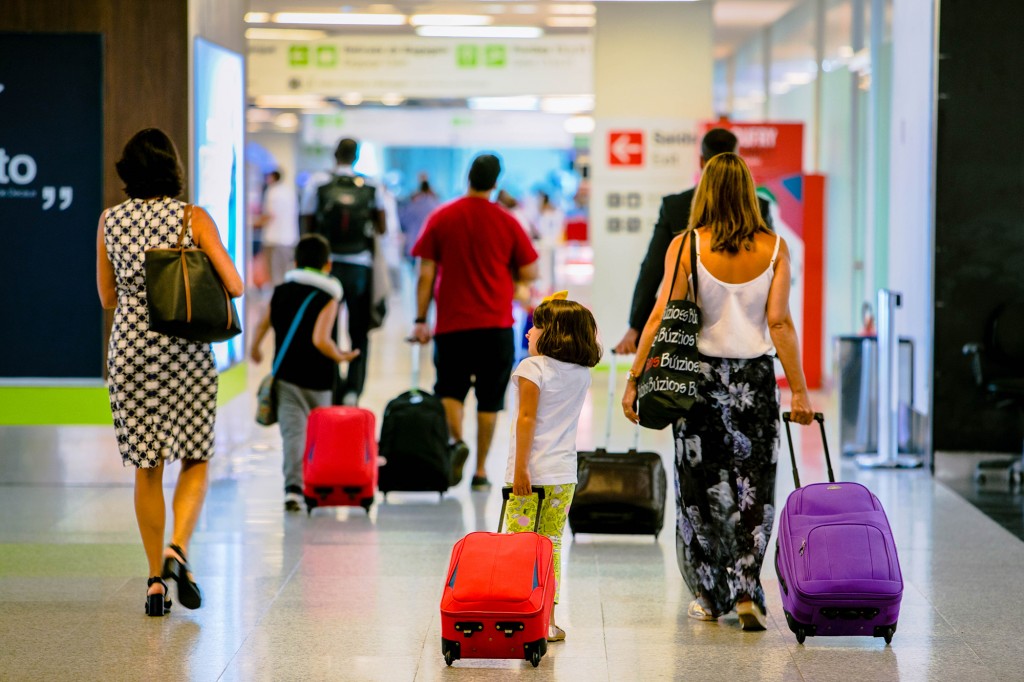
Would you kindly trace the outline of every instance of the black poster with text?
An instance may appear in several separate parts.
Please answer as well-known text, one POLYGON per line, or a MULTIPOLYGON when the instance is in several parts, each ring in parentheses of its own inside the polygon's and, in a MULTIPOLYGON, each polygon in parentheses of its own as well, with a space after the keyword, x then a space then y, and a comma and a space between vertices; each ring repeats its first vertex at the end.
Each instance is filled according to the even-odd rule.
POLYGON ((0 33, 0 380, 15 378, 102 378, 103 315, 95 285, 96 231, 103 200, 102 36, 98 34, 54 34, 0 33))

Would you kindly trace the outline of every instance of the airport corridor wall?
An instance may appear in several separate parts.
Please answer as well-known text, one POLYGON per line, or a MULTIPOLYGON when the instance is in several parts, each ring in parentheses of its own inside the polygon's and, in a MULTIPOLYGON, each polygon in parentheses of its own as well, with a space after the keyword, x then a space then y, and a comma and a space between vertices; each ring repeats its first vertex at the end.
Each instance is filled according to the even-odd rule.
POLYGON ((1024 53, 1018 48, 1024 21, 1024 5, 996 0, 961 1, 947 0, 940 5, 934 271, 934 377, 933 448, 938 451, 1021 451, 1021 419, 1016 409, 996 407, 975 384, 963 347, 967 343, 982 341, 986 323, 998 306, 1009 301, 1024 302, 1024 276, 1020 267, 1024 250, 1024 165, 1024 91, 1017 85, 1024 74, 1024 53))

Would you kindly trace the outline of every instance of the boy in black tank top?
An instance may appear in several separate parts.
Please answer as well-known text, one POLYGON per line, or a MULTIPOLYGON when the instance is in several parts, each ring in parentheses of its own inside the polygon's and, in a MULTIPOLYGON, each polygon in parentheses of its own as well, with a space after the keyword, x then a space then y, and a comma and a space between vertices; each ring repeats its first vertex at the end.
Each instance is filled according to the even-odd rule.
POLYGON ((275 287, 270 306, 257 326, 251 349, 251 357, 256 364, 262 361, 260 345, 268 331, 273 327, 275 339, 274 363, 277 367, 275 378, 278 420, 283 442, 283 469, 285 489, 285 510, 301 511, 304 500, 302 493, 302 452, 305 444, 307 419, 313 408, 330 405, 338 363, 351 361, 360 351, 344 352, 336 344, 336 321, 342 290, 340 282, 330 275, 330 245, 321 235, 305 235, 298 243, 295 250, 296 268, 286 274, 284 283, 275 287), (282 348, 294 324, 295 330, 286 348, 282 348))

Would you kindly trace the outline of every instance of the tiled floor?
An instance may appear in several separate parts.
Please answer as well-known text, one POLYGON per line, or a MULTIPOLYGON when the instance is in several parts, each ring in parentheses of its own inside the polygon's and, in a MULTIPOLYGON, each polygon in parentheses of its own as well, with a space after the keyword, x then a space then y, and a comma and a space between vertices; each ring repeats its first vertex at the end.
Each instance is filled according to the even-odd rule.
MULTIPOLYGON (((894 528, 906 583, 899 629, 891 647, 875 639, 810 639, 800 647, 785 626, 770 553, 764 566, 772 627, 765 633, 741 633, 734 618, 702 624, 685 617, 688 596, 676 566, 671 507, 661 539, 582 536, 566 544, 560 622, 569 634, 566 643, 553 645, 537 670, 520 661, 461 661, 446 669, 440 653, 438 603, 451 545, 467 531, 495 526, 501 494, 470 494, 465 482, 442 500, 431 494, 396 494, 371 512, 318 510, 311 518, 281 511, 279 439, 276 430, 257 427, 251 420, 251 399, 239 398, 221 410, 213 484, 193 543, 193 565, 206 597, 203 609, 188 612, 177 605, 167 619, 143 616, 146 569, 132 510, 131 471, 121 468, 110 428, 0 428, 0 680, 503 680, 518 676, 532 680, 1021 680, 1024 650, 1019 623, 1024 604, 1019 574, 1024 566, 1024 544, 924 472, 859 472, 843 462, 841 476, 866 482, 883 500, 894 528)), ((393 326, 375 335, 367 406, 380 413, 387 400, 406 386, 410 356, 398 341, 404 330, 393 326)), ((590 448, 602 436, 607 373, 596 372, 592 398, 585 407, 579 447, 590 448)), ((818 434, 808 428, 799 439, 805 480, 821 480, 818 434)), ((504 415, 488 469, 496 480, 504 469, 509 418, 504 415)), ((642 447, 669 454, 668 433, 643 433, 642 447)), ((612 445, 625 448, 632 439, 628 423, 616 419, 612 445)), ((787 461, 782 457, 777 494, 780 503, 792 487, 787 461)))

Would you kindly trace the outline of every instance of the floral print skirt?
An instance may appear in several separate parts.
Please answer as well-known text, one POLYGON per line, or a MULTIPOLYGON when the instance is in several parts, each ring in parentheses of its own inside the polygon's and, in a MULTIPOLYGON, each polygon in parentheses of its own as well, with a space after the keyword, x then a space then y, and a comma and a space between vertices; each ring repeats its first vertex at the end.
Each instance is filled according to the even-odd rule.
POLYGON ((743 360, 702 356, 698 396, 688 413, 675 424, 677 554, 680 571, 690 591, 716 616, 731 612, 738 598, 749 597, 763 609, 766 603, 759 577, 774 518, 774 490, 779 441, 779 394, 772 355, 743 360))

